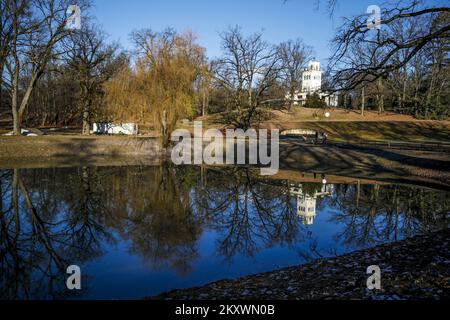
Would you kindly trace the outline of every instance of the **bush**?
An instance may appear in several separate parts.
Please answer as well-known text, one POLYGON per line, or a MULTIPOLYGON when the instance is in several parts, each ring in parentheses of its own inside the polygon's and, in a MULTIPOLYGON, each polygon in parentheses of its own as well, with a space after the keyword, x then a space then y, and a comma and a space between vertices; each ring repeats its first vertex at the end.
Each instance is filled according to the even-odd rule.
POLYGON ((327 106, 325 101, 321 99, 317 93, 313 93, 315 94, 309 95, 307 97, 304 106, 308 108, 326 108, 327 106))

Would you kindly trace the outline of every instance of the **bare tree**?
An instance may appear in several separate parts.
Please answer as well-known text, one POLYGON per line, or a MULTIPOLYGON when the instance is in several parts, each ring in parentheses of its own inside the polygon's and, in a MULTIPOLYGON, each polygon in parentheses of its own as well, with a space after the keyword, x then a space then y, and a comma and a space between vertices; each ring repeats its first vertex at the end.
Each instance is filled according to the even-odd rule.
POLYGON ((201 116, 207 116, 210 99, 212 88, 212 80, 211 63, 205 62, 201 69, 201 77, 199 78, 198 85, 199 97, 201 101, 200 106, 201 104, 201 116))
POLYGON ((82 114, 82 134, 90 134, 90 124, 94 111, 94 107, 100 104, 99 98, 102 96, 102 85, 112 77, 120 68, 125 60, 123 55, 117 55, 117 45, 112 44, 108 45, 105 42, 105 36, 98 26, 91 25, 84 23, 82 29, 71 37, 72 39, 73 47, 69 50, 67 62, 73 76, 79 87, 78 103, 82 114))
POLYGON ((450 24, 446 23, 434 27, 430 27, 440 14, 449 13, 450 8, 445 6, 434 6, 432 2, 421 0, 391 0, 386 3, 381 13, 381 29, 373 28, 367 23, 368 15, 364 14, 346 20, 337 33, 333 41, 335 49, 330 66, 334 71, 334 81, 337 87, 346 90, 354 89, 362 82, 372 82, 384 77, 408 64, 417 54, 423 50, 433 41, 450 37, 450 24), (399 21, 406 21, 422 18, 422 28, 418 29, 414 33, 408 34, 399 39, 392 30, 399 21), (368 59, 360 63, 356 63, 351 58, 355 45, 364 47, 367 52, 368 59), (399 53, 403 59, 394 59, 399 53))
POLYGON ((238 127, 245 129, 249 128, 252 124, 261 114, 259 110, 261 99, 268 89, 269 89, 275 84, 280 72, 279 59, 276 48, 270 45, 262 39, 262 33, 256 33, 246 37, 243 35, 240 27, 236 26, 226 31, 221 34, 222 42, 223 57, 215 62, 215 78, 218 84, 227 94, 232 102, 231 108, 232 112, 228 113, 231 122, 238 127))
POLYGON ((10 6, 11 0, 0 1, 0 113, 2 109, 4 77, 4 69, 7 57, 8 57, 10 47, 9 44, 11 40, 12 33, 13 27, 12 20, 11 11, 6 9, 10 6))
POLYGON ((302 75, 307 62, 312 57, 312 48, 305 45, 301 39, 296 39, 281 43, 278 47, 278 53, 281 60, 281 75, 286 91, 289 95, 289 110, 292 109, 294 95, 297 90, 300 90, 300 86, 302 79, 302 75))
MULTIPOLYGON (((47 63, 65 52, 57 45, 73 31, 66 27, 68 16, 67 11, 71 2, 67 0, 12 0, 6 2, 4 9, 11 18, 11 31, 8 56, 6 64, 11 95, 11 105, 15 135, 20 135, 23 116, 29 102, 32 93, 38 81, 44 73, 47 63), (25 80, 23 87, 19 81, 25 80)), ((85 9, 87 5, 84 5, 78 0, 80 8, 85 9)))

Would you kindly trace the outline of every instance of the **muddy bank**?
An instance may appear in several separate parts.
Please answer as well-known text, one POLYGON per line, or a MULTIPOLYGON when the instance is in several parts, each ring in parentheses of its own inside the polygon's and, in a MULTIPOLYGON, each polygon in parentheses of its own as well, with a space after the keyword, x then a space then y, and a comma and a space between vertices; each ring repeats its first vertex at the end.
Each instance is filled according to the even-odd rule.
POLYGON ((112 136, 78 136, 50 136, 28 137, 0 137, 0 160, 3 162, 10 160, 41 157, 52 158, 74 157, 85 158, 97 156, 147 156, 160 155, 162 151, 158 138, 144 137, 112 136))
POLYGON ((312 263, 245 277, 235 280, 223 280, 206 285, 202 287, 171 291, 152 298, 153 299, 291 299, 375 299, 383 300, 412 299, 450 299, 450 229, 425 235, 418 236, 391 244, 381 245, 371 249, 359 251, 338 257, 318 260, 312 263), (367 266, 378 265, 381 270, 381 290, 372 291, 367 289, 367 266))
POLYGON ((80 156, 44 157, 12 158, 0 159, 0 169, 27 169, 50 168, 63 168, 86 167, 113 167, 136 166, 150 166, 161 165, 162 161, 161 156, 145 156, 123 155, 94 155, 90 156, 80 156))
MULTIPOLYGON (((450 153, 444 150, 440 151, 405 150, 382 147, 365 147, 357 145, 308 145, 294 141, 281 140, 280 145, 280 170, 295 172, 301 175, 306 172, 321 174, 351 177, 357 179, 369 179, 389 183, 394 181, 409 184, 418 184, 431 187, 450 189, 450 153)), ((114 165, 145 164, 156 159, 162 159, 171 160, 167 157, 170 152, 166 152, 162 149, 158 139, 149 137, 105 136, 41 136, 39 137, 0 137, 0 168, 17 168, 55 166, 100 165, 104 162, 114 165)))

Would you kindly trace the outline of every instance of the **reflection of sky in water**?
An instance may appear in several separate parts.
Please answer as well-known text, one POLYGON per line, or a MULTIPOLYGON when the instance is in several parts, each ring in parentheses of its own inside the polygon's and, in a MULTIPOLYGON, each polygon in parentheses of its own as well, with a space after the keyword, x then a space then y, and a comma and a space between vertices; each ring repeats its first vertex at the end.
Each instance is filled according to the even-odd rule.
MULTIPOLYGON (((100 291, 92 290, 90 297, 101 296, 105 295, 110 296, 111 292, 102 287, 107 286, 108 279, 116 279, 121 277, 123 272, 129 273, 126 278, 120 280, 110 289, 121 292, 119 296, 111 296, 118 297, 135 298, 153 294, 175 288, 192 287, 220 279, 233 278, 255 273, 264 272, 305 262, 305 258, 300 255, 299 251, 309 252, 314 244, 319 255, 330 256, 336 253, 340 254, 365 247, 356 245, 344 245, 336 242, 336 236, 344 232, 346 224, 333 222, 333 216, 337 210, 325 198, 318 209, 313 225, 302 226, 301 233, 306 233, 306 237, 301 241, 292 245, 276 245, 272 247, 263 249, 251 257, 240 254, 236 254, 231 262, 224 262, 223 257, 217 256, 216 248, 214 244, 218 237, 217 232, 210 230, 205 230, 198 242, 198 249, 201 255, 195 262, 190 273, 186 275, 180 275, 167 269, 159 270, 159 272, 153 272, 146 268, 144 263, 134 256, 127 253, 125 247, 120 250, 112 250, 102 258, 103 263, 87 269, 96 274, 103 264, 108 264, 109 270, 101 276, 107 280, 97 287, 100 291), (134 267, 128 267, 124 269, 122 261, 132 261, 134 267), (127 285, 133 289, 127 290, 127 285)), ((376 219, 376 225, 382 224, 382 216, 376 219)), ((400 215, 398 223, 402 224, 402 218, 400 215)))
POLYGON ((88 263, 81 269, 87 274, 94 275, 89 282, 90 289, 84 298, 128 298, 133 299, 151 295, 177 288, 185 288, 197 286, 222 279, 233 278, 261 272, 265 272, 284 267, 304 263, 305 259, 298 254, 299 250, 309 252, 311 242, 317 241, 318 249, 323 256, 331 256, 334 252, 341 253, 349 252, 360 247, 356 246, 348 246, 337 244, 335 240, 336 235, 343 232, 345 225, 331 222, 333 215, 334 209, 326 204, 318 210, 314 224, 305 227, 306 232, 310 233, 310 237, 292 246, 276 246, 262 250, 252 257, 248 257, 236 253, 231 263, 224 262, 223 258, 217 255, 215 248, 215 242, 217 238, 217 233, 211 230, 205 230, 198 242, 198 249, 201 255, 193 264, 191 273, 184 275, 180 275, 168 268, 155 271, 150 269, 140 258, 127 252, 127 244, 123 243, 117 246, 108 246, 104 256, 92 263, 88 263))
MULTIPOLYGON (((118 219, 127 226, 119 231, 114 224, 106 223, 105 230, 114 241, 108 241, 98 236, 101 252, 80 264, 83 276, 82 288, 78 298, 140 298, 173 289, 197 286, 213 281, 273 270, 279 268, 303 263, 315 258, 348 252, 417 233, 443 223, 435 215, 448 210, 449 203, 439 204, 435 199, 448 199, 445 192, 402 186, 398 188, 393 185, 386 187, 361 186, 358 192, 355 185, 333 185, 330 194, 319 196, 315 199, 316 214, 311 225, 305 225, 297 212, 297 197, 292 194, 287 198, 289 187, 284 188, 280 181, 269 183, 255 180, 250 183, 247 203, 250 241, 252 250, 247 251, 230 241, 230 248, 226 247, 227 258, 217 250, 231 233, 234 238, 239 227, 229 224, 233 217, 243 217, 241 211, 235 216, 231 215, 237 204, 230 201, 221 211, 199 219, 202 224, 197 237, 193 239, 195 254, 189 260, 184 272, 175 269, 173 260, 167 261, 160 257, 152 257, 153 252, 141 254, 135 244, 137 240, 130 236, 136 212, 128 206, 129 216, 118 219), (282 235, 274 237, 269 234, 278 232, 276 227, 267 227, 272 219, 281 219, 279 214, 264 214, 265 207, 270 212, 281 212, 284 205, 291 210, 286 223, 294 226, 295 232, 286 239, 281 239, 282 235), (410 195, 425 192, 425 200, 405 206, 408 198, 407 188, 412 188, 410 195), (259 201, 268 197, 273 200, 261 205, 262 211, 258 212, 255 207, 255 199, 250 195, 260 193, 259 201), (432 212, 433 219, 424 221, 413 215, 424 210, 432 212), (403 207, 410 211, 408 219, 404 220, 403 207), (385 215, 393 208, 397 208, 398 214, 385 215), (359 206, 355 206, 355 197, 359 197, 359 206), (390 200, 396 202, 394 206, 389 205, 390 200), (159 260, 156 267, 153 259, 159 260)), ((209 181, 208 190, 215 190, 208 199, 199 188, 198 170, 192 168, 192 172, 176 172, 176 190, 189 180, 182 177, 192 177, 186 190, 194 215, 202 212, 194 200, 204 201, 210 206, 221 199, 224 194, 238 192, 239 209, 243 211, 246 198, 243 189, 239 189, 246 179, 233 178, 232 173, 216 171, 209 181), (224 182, 213 183, 222 178, 224 182)), ((134 172, 136 168, 125 168, 105 174, 101 183, 91 181, 84 190, 92 197, 98 188, 97 201, 104 201, 104 206, 117 206, 118 194, 102 189, 115 174, 132 177, 145 176, 147 171, 158 170, 154 168, 139 168, 139 174, 134 172)), ((37 180, 28 177, 33 170, 22 172, 22 178, 31 194, 31 202, 38 203, 43 194, 49 195, 50 190, 41 190, 37 180)), ((81 174, 75 170, 66 169, 57 173, 58 179, 67 179, 75 184, 74 190, 80 190, 76 177, 81 174)), ((12 194, 7 185, 8 178, 2 178, 3 201, 3 208, 10 208, 12 194)), ((300 187, 308 187, 304 194, 311 197, 322 188, 319 178, 317 184, 296 183, 300 187)), ((63 216, 77 205, 60 201, 57 208, 58 216, 63 216)), ((54 224, 50 232, 65 234, 66 225, 54 224)), ((146 188, 145 185, 128 178, 131 188, 146 188)), ((23 230, 30 232, 31 228, 24 219, 23 230)), ((144 178, 155 183, 159 175, 144 178)), ((20 196, 21 210, 25 211, 24 198, 20 196)), ((55 178, 49 171, 50 180, 45 183, 52 184, 55 178)), ((79 196, 74 194, 65 199, 77 200, 79 196)), ((136 234, 142 234, 146 229, 138 229, 136 234)), ((3 296, 10 289, 2 287, 3 296)), ((41 170, 41 178, 47 174, 45 170, 41 170)), ((0 286, 7 286, 3 278, 0 286)), ((149 220, 148 212, 142 216, 149 220)), ((95 179, 87 175, 83 178, 95 179)), ((62 244, 54 244, 56 249, 62 244)), ((171 206, 166 199, 164 204, 171 206)), ((173 202, 180 198, 174 196, 173 202)), ((142 189, 142 197, 146 191, 142 189)), ((102 210, 97 207, 94 211, 102 210)))

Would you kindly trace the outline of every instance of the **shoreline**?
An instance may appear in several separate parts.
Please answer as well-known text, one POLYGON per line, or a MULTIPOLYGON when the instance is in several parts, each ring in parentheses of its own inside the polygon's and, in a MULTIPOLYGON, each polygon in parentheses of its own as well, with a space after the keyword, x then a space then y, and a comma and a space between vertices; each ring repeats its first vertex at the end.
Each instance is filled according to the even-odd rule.
POLYGON ((348 299, 367 300, 390 300, 421 299, 444 300, 450 299, 450 228, 424 235, 420 235, 393 243, 380 245, 373 248, 358 251, 331 258, 320 259, 310 263, 243 277, 231 280, 221 280, 198 287, 183 289, 177 289, 154 296, 146 299, 185 300, 298 300, 348 299), (381 270, 381 289, 372 291, 367 288, 366 281, 369 276, 366 272, 366 267, 377 264, 381 270))
POLYGON ((109 155, 113 156, 134 155, 157 155, 162 153, 162 149, 160 144, 159 139, 153 137, 137 136, 99 136, 91 135, 87 136, 77 135, 45 135, 36 137, 14 136, 0 137, 0 161, 4 161, 13 158, 47 157, 81 157, 104 156, 109 155))
MULTIPOLYGON (((332 143, 324 145, 312 145, 290 140, 280 140, 280 147, 279 168, 281 172, 289 171, 301 176, 307 173, 313 173, 347 177, 359 180, 374 180, 384 183, 390 183, 394 181, 414 185, 421 185, 433 188, 442 188, 450 190, 450 153, 446 150, 431 151, 417 150, 402 150, 379 146, 343 145, 336 145, 332 143)), ((100 166, 153 165, 168 159, 170 152, 161 147, 159 139, 153 137, 103 136, 42 136, 38 137, 0 137, 0 169, 56 167, 91 166, 100 166)), ((259 166, 247 166, 257 168, 259 166)))

